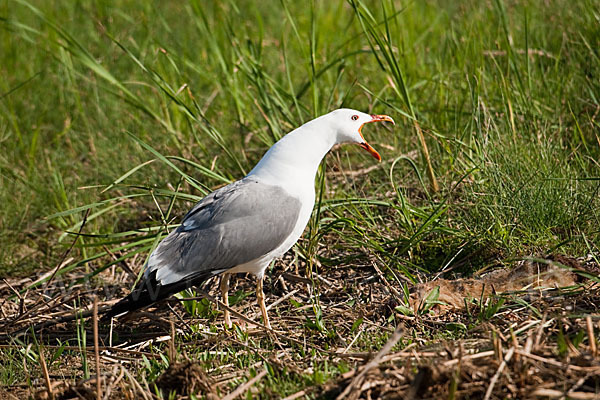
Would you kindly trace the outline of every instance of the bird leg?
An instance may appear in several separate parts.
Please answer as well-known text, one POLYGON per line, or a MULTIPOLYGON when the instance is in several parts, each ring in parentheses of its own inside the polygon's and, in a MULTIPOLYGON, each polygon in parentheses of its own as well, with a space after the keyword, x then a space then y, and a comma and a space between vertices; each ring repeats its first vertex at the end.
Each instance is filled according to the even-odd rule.
POLYGON ((256 293, 258 303, 260 307, 263 318, 263 322, 265 326, 269 329, 271 329, 271 327, 264 300, 265 298, 263 290, 263 277, 261 277, 257 282, 256 293))
MULTIPOLYGON (((228 292, 229 288, 230 274, 224 273, 221 278, 220 283, 220 287, 222 296, 222 300, 225 306, 229 308, 228 292)), ((229 311, 226 307, 224 310, 224 320, 225 324, 228 328, 232 328, 232 324, 229 311)))

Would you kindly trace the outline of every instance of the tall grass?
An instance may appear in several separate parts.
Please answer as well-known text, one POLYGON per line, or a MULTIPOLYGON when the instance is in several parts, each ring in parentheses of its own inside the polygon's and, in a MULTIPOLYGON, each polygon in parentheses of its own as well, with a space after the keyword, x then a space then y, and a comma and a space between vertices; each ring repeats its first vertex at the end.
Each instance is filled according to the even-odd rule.
POLYGON ((599 137, 600 77, 600 8, 592 1, 554 0, 543 7, 533 2, 450 2, 341 1, 300 3, 228 2, 139 3, 131 1, 77 3, 48 1, 6 0, 0 3, 0 74, 0 201, 1 275, 24 274, 36 268, 53 268, 63 251, 57 240, 69 245, 86 209, 92 209, 76 248, 80 253, 63 271, 88 265, 90 275, 154 246, 161 232, 171 227, 191 204, 210 190, 244 175, 272 143, 298 125, 333 108, 348 107, 393 115, 399 123, 395 130, 370 129, 364 134, 381 152, 385 161, 367 175, 350 173, 373 164, 354 148, 340 148, 327 158, 319 204, 306 241, 299 244, 300 255, 333 266, 375 257, 399 280, 414 280, 419 272, 458 268, 470 273, 502 257, 552 251, 581 255, 598 252, 599 234, 600 141, 599 137), (324 252, 318 249, 324 240, 331 244, 324 252))

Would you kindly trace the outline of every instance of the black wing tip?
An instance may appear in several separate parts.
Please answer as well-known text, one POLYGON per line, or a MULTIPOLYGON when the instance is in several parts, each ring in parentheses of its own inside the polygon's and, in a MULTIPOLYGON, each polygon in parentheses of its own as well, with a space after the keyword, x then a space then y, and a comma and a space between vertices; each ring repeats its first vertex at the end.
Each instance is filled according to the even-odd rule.
POLYGON ((146 278, 142 283, 128 295, 114 305, 105 313, 101 319, 104 322, 109 321, 113 318, 137 310, 155 303, 183 290, 202 283, 214 275, 210 272, 204 272, 193 277, 189 277, 181 281, 162 286, 156 279, 156 271, 146 278))
MULTIPOLYGON (((107 321, 114 317, 140 309, 153 303, 161 299, 160 295, 165 292, 156 279, 156 271, 144 278, 133 291, 114 305, 106 312, 102 318, 103 321, 107 321)), ((166 294, 163 298, 168 296, 166 294)))
POLYGON ((102 316, 101 321, 105 322, 109 321, 113 318, 129 312, 137 310, 153 303, 154 301, 150 300, 148 296, 144 296, 139 294, 136 296, 134 296, 135 290, 131 293, 114 305, 102 316))

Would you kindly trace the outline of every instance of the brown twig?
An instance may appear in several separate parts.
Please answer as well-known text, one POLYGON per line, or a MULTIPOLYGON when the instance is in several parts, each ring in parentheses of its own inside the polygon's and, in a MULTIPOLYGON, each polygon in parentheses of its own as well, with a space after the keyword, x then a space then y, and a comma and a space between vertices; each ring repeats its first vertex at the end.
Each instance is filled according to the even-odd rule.
POLYGON ((415 119, 413 122, 416 131, 421 145, 421 149, 426 162, 427 168, 427 174, 430 180, 431 188, 434 193, 439 192, 439 185, 436 178, 433 168, 428 148, 419 122, 415 119))
POLYGON ((48 394, 48 395, 51 400, 54 399, 54 393, 47 366, 45 359, 43 348, 40 345, 38 348, 40 364, 48 394))
POLYGON ((517 353, 527 358, 531 359, 550 365, 566 370, 571 370, 585 372, 595 372, 600 373, 600 367, 596 366, 588 367, 583 367, 571 364, 566 364, 562 362, 547 358, 542 357, 534 354, 526 353, 521 350, 516 350, 517 353))
POLYGON ((98 329, 98 300, 96 295, 93 304, 93 317, 92 315, 93 323, 93 329, 94 351, 95 355, 96 377, 96 396, 97 400, 102 400, 102 389, 100 371, 100 357, 99 352, 98 329))
POLYGON ((589 341, 590 349, 591 352, 594 358, 597 356, 597 348, 591 316, 588 315, 586 318, 586 327, 589 341))
POLYGON ((516 348, 515 347, 511 347, 500 364, 496 372, 491 379, 487 390, 484 397, 484 400, 489 400, 492 394, 495 385, 500 375, 512 357, 515 352, 516 348))
POLYGON ((386 343, 383 347, 371 361, 365 365, 362 371, 356 376, 344 390, 335 400, 340 400, 345 398, 351 393, 353 389, 358 388, 362 385, 364 378, 369 371, 373 368, 379 365, 382 359, 396 344, 402 337, 404 332, 403 329, 403 325, 398 325, 393 335, 386 343))
POLYGON ((282 399, 283 400, 294 400, 306 395, 307 393, 307 391, 306 390, 302 390, 293 394, 282 399))
POLYGON ((131 383, 137 394, 138 391, 144 399, 145 400, 149 400, 146 392, 139 383, 136 378, 131 375, 126 369, 122 369, 127 377, 131 383))
POLYGON ((169 361, 171 365, 175 363, 176 363, 176 356, 175 335, 176 331, 175 329, 175 325, 173 319, 171 319, 170 322, 170 333, 171 331, 168 352, 169 357, 169 361))

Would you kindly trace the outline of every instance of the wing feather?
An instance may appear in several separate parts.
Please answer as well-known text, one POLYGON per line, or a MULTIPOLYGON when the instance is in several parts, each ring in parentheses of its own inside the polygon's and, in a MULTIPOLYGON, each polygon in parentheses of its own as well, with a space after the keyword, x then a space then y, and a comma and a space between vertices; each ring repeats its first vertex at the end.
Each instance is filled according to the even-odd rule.
POLYGON ((155 279, 163 285, 171 284, 195 275, 204 275, 213 271, 222 271, 254 260, 274 250, 287 239, 295 227, 301 207, 300 200, 286 193, 281 187, 264 184, 254 178, 247 177, 211 193, 199 202, 186 214, 180 227, 170 233, 159 245, 151 255, 145 272, 146 277, 156 270, 155 279))

